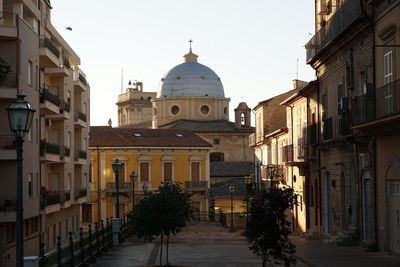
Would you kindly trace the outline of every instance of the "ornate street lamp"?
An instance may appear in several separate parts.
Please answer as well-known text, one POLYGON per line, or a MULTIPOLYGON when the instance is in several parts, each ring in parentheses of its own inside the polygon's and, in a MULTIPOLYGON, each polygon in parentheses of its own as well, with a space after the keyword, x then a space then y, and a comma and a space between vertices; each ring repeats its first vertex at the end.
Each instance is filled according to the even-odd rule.
POLYGON ((234 232, 233 219, 233 194, 235 190, 234 186, 235 185, 231 184, 228 189, 230 194, 231 200, 231 223, 230 232, 234 232))
POLYGON ((148 191, 148 187, 147 183, 145 183, 142 185, 142 189, 145 196, 146 195, 148 191))
POLYGON ((112 163, 112 165, 113 171, 115 175, 116 193, 116 218, 120 219, 119 218, 120 216, 119 209, 119 187, 118 180, 119 171, 120 173, 122 166, 122 164, 117 158, 116 161, 112 163))
POLYGON ((22 173, 22 160, 23 144, 25 135, 29 132, 35 110, 32 107, 29 102, 28 102, 23 99, 27 96, 22 93, 18 93, 16 102, 12 103, 7 109, 10 127, 11 131, 13 132, 16 139, 17 149, 17 188, 16 195, 17 193, 16 210, 16 266, 22 267, 24 263, 24 252, 23 248, 24 244, 23 225, 23 196, 22 173))
POLYGON ((267 175, 270 180, 270 187, 272 191, 273 185, 273 181, 274 175, 275 165, 273 164, 268 164, 267 167, 267 175))
POLYGON ((137 177, 137 175, 133 170, 131 174, 130 173, 130 177, 132 184, 132 196, 133 200, 132 205, 132 212, 133 214, 135 203, 135 184, 137 177))

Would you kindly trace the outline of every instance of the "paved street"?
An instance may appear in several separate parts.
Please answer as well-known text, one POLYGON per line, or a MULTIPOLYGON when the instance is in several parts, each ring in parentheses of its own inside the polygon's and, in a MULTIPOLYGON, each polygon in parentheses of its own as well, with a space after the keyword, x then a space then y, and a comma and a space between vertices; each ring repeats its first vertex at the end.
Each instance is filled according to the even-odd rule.
MULTIPOLYGON (((230 233, 217 223, 201 222, 197 222, 188 224, 184 231, 171 239, 169 263, 177 265, 195 267, 246 267, 261 266, 260 259, 252 253, 248 248, 248 244, 244 238, 239 232, 235 233, 230 233)), ((307 240, 293 235, 292 240, 297 246, 297 251, 296 256, 299 260, 295 267, 303 267, 307 266, 314 267, 331 267, 338 266, 342 267, 373 266, 385 266, 389 267, 400 266, 400 258, 375 252, 366 252, 360 247, 341 247, 331 244, 325 244, 321 241, 315 240, 307 240)), ((106 252, 91 267, 121 266, 125 267, 133 267, 157 265, 159 260, 158 258, 160 245, 157 243, 145 243, 130 237, 125 243, 106 252)))

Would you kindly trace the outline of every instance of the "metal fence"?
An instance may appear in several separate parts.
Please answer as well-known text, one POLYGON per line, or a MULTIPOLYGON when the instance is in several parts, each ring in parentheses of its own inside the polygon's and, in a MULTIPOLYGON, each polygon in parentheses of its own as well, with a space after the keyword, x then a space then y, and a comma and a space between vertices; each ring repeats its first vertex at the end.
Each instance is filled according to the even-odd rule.
MULTIPOLYGON (((105 224, 103 220, 99 223, 94 223, 94 227, 90 223, 88 226, 88 231, 84 232, 82 227, 78 233, 69 232, 69 242, 62 246, 60 236, 57 237, 57 245, 55 249, 45 254, 45 244, 42 242, 40 246, 40 258, 39 267, 45 267, 84 266, 93 261, 105 251, 113 246, 111 221, 107 218, 105 224)), ((132 224, 127 221, 121 225, 120 238, 122 241, 133 232, 132 224)))

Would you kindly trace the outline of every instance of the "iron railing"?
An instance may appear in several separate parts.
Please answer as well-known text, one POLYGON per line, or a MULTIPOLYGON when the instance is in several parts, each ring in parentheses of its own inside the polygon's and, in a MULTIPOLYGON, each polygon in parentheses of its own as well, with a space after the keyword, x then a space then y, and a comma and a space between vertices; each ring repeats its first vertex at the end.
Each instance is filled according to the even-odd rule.
POLYGON ((285 162, 293 162, 293 145, 291 144, 292 145, 283 146, 282 149, 282 161, 285 162))
POLYGON ((320 28, 312 38, 306 45, 306 53, 307 63, 314 59, 313 58, 319 54, 319 52, 329 45, 332 42, 343 32, 351 26, 356 20, 362 16, 362 11, 361 6, 359 0, 349 0, 344 3, 342 7, 336 11, 334 15, 320 28))
POLYGON ((45 153, 56 154, 60 154, 60 146, 61 145, 57 144, 48 143, 46 139, 42 139, 40 142, 40 154, 42 157, 45 153))
POLYGON ((83 113, 83 112, 76 110, 75 109, 74 120, 77 121, 79 119, 85 122, 87 121, 87 118, 86 114, 83 113))
POLYGON ((11 211, 15 211, 16 209, 16 198, 2 198, 4 197, 0 198, 0 212, 11 211))
POLYGON ((64 67, 67 67, 65 68, 71 69, 71 64, 68 58, 66 57, 64 57, 63 60, 64 67))
POLYGON ((275 164, 274 163, 273 168, 268 169, 268 166, 266 165, 262 165, 261 168, 261 176, 262 178, 271 179, 272 176, 272 179, 276 179, 285 178, 286 172, 285 166, 280 164, 275 164))
POLYGON ((87 152, 82 150, 78 150, 78 158, 82 159, 86 159, 87 157, 87 152))
POLYGON ((333 138, 333 121, 332 117, 323 120, 323 140, 325 141, 334 139, 333 138))
POLYGON ((396 80, 372 91, 371 93, 356 97, 352 101, 352 125, 359 125, 365 123, 390 117, 396 115, 400 114, 400 80, 396 80))
POLYGON ((69 157, 70 155, 70 148, 66 146, 64 146, 64 156, 65 156, 69 157))
POLYGON ((64 111, 70 112, 71 106, 69 102, 64 102, 63 106, 64 104, 64 111))
POLYGON ((208 181, 187 181, 186 184, 186 189, 189 191, 204 191, 208 189, 208 181))
POLYGON ((298 159, 300 157, 304 157, 308 155, 308 148, 306 140, 303 138, 298 138, 297 155, 298 159))
POLYGON ((87 190, 86 188, 82 188, 80 189, 76 189, 75 192, 75 198, 79 198, 87 196, 87 190))
POLYGON ((67 190, 63 191, 61 195, 62 201, 62 202, 69 201, 71 196, 70 190, 67 190))
MULTIPOLYGON (((79 232, 68 232, 68 243, 62 245, 61 240, 62 240, 61 236, 57 236, 56 248, 45 254, 45 243, 41 242, 40 244, 39 263, 39 267, 77 266, 88 266, 90 262, 94 262, 96 257, 100 256, 103 251, 113 247, 113 237, 111 221, 112 219, 107 218, 105 222, 102 220, 93 224, 87 225, 87 232, 82 228, 80 228, 79 232)), ((128 236, 132 234, 134 229, 131 220, 124 217, 121 226, 121 230, 119 235, 121 241, 125 240, 128 236)))
POLYGON ((43 88, 41 89, 40 98, 40 103, 44 103, 45 100, 49 101, 58 106, 60 106, 61 102, 61 101, 58 95, 56 95, 49 91, 48 89, 43 88))
POLYGON ((60 56, 60 51, 58 47, 48 38, 44 36, 41 36, 40 41, 40 46, 43 47, 48 48, 58 59, 60 56))
POLYGON ((46 198, 46 206, 56 204, 61 202, 61 200, 60 191, 45 190, 46 198))
MULTIPOLYGON (((132 190, 132 183, 130 182, 118 182, 118 186, 119 192, 131 192, 132 190)), ((114 182, 108 182, 107 185, 107 192, 112 193, 116 192, 116 183, 114 182)))

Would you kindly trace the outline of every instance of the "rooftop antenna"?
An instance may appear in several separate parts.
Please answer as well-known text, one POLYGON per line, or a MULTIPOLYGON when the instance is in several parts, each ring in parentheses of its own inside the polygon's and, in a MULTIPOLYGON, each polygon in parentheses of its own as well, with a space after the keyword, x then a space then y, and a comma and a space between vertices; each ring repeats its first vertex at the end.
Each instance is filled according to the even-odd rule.
POLYGON ((123 68, 122 66, 121 75, 121 95, 123 92, 123 68))

